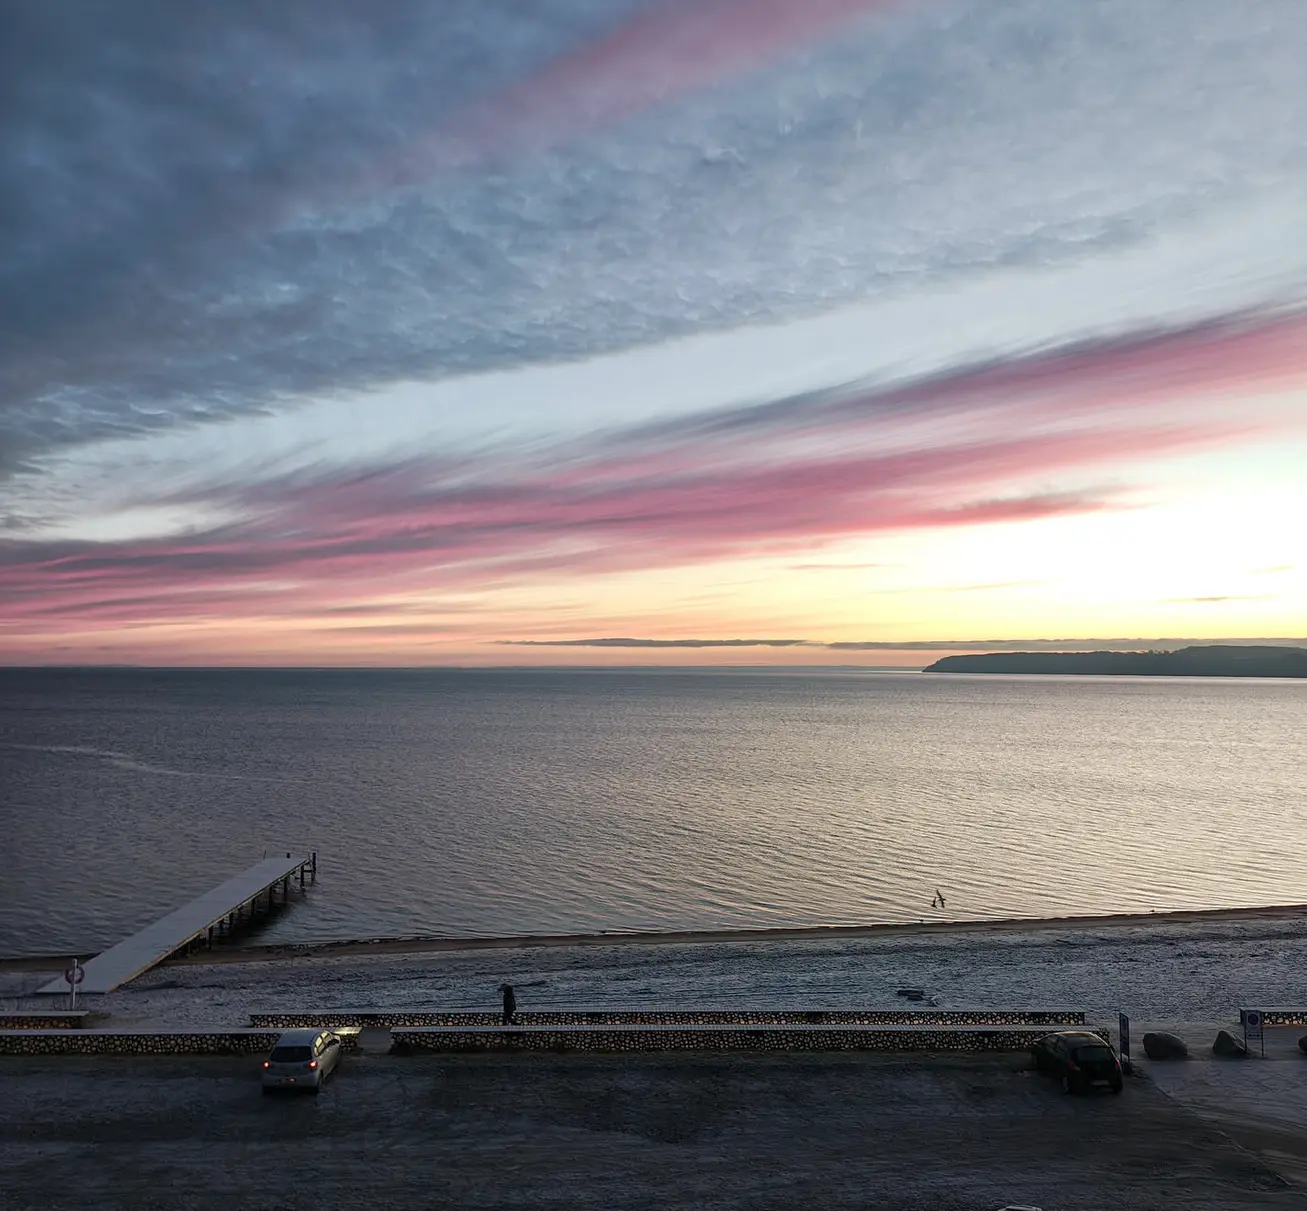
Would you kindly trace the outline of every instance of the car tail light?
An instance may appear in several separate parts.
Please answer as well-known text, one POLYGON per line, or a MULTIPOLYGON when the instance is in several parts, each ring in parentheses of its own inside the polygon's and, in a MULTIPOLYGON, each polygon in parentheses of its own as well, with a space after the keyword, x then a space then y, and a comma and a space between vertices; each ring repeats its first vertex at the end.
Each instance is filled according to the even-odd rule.
POLYGON ((270 1069, 270 1062, 266 1059, 262 1064, 263 1069, 270 1069))
POLYGON ((308 1067, 311 1071, 318 1067, 318 1062, 315 1058, 308 1063, 308 1067))

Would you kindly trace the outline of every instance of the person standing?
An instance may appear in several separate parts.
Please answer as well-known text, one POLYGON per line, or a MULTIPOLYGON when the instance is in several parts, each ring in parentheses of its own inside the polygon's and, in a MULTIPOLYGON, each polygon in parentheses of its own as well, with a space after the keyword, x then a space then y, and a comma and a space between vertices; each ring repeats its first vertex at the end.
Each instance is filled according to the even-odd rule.
POLYGON ((516 1012, 516 1001, 514 987, 510 984, 505 983, 500 986, 502 994, 502 1024, 506 1026, 513 1025, 516 1012))

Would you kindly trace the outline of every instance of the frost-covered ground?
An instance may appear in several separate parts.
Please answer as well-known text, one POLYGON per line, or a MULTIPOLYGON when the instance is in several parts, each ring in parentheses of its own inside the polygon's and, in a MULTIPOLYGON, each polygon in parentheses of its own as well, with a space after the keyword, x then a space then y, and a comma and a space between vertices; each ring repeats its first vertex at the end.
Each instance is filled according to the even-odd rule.
MULTIPOLYGON (((522 1009, 554 1007, 901 1007, 895 988, 922 986, 944 1006, 1085 1008, 1101 1021, 1113 1022, 1119 1008, 1140 1025, 1207 1026, 1236 1019, 1238 1006, 1307 1005, 1307 920, 1284 919, 1004 930, 995 932, 664 945, 529 946, 474 951, 297 958, 198 965, 189 963, 161 967, 106 997, 84 998, 85 1007, 109 1011, 114 1025, 244 1025, 250 1010, 386 1007, 427 1008, 495 1008, 502 981, 515 983, 522 1009)), ((59 1000, 30 995, 50 973, 0 972, 0 1008, 55 1008, 59 1000)))
POLYGON ((1083 1211, 1301 1211, 1303 1196, 1276 1177, 1279 1160, 1241 1148, 1143 1080, 1119 1098, 1069 1098, 1014 1056, 780 1055, 547 1055, 387 1056, 351 1055, 318 1099, 260 1098, 255 1061, 248 1057, 0 1057, 0 1181, 4 1211, 221 1211, 250 1207, 295 1211, 389 1211, 436 1207, 483 1211, 776 1211, 780 1208, 820 1208, 824 1211, 985 1211, 1012 1204, 1083 1211))

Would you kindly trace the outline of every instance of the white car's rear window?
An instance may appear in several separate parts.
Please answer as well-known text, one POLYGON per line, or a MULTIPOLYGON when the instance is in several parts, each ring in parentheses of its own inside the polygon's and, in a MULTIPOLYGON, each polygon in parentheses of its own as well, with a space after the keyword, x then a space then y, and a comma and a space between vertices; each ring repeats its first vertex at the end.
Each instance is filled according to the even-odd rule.
POLYGON ((279 1063, 302 1062, 310 1060, 312 1056, 312 1049, 308 1046, 278 1046, 271 1051, 270 1060, 279 1063))

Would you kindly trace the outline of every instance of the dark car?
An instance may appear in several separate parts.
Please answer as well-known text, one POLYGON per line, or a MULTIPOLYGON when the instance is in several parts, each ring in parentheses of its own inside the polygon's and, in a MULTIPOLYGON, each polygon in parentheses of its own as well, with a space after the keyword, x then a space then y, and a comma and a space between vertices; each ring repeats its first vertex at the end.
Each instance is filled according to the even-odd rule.
POLYGON ((1103 1090, 1118 1094, 1123 1090, 1123 1075, 1120 1061, 1111 1047, 1099 1035, 1082 1031, 1064 1031, 1050 1034, 1039 1040, 1031 1049, 1036 1068, 1041 1073, 1059 1078, 1066 1092, 1086 1093, 1096 1090, 1103 1090))

